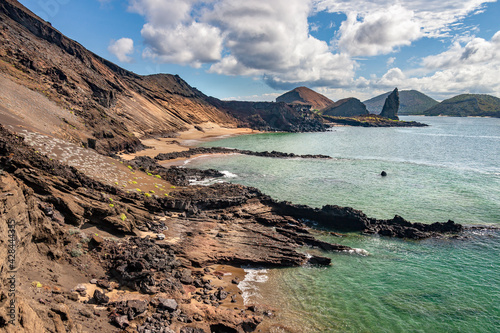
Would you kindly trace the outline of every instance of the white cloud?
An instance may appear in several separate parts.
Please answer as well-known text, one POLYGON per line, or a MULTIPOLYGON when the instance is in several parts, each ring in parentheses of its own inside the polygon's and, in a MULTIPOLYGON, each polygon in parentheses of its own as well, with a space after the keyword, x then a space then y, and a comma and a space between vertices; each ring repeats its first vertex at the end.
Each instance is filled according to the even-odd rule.
POLYGON ((369 87, 376 89, 380 89, 397 87, 401 89, 415 89, 428 94, 438 99, 444 99, 460 93, 482 93, 500 96, 500 53, 500 30, 488 41, 481 38, 469 38, 469 42, 457 41, 447 50, 442 53, 425 57, 422 61, 422 69, 405 72, 398 68, 391 68, 380 78, 370 78, 369 87))
POLYGON ((157 60, 164 63, 171 63, 190 64, 194 67, 199 67, 204 63, 209 63, 217 61, 221 58, 222 46, 222 40, 220 37, 220 31, 215 27, 203 23, 193 22, 188 25, 180 24, 173 28, 165 27, 158 27, 149 23, 144 25, 141 33, 148 47, 144 51, 143 56, 157 60))
MULTIPOLYGON (((434 87, 433 83, 425 81, 421 73, 428 73, 436 79, 447 76, 452 67, 491 60, 491 49, 495 43, 469 37, 466 44, 459 40, 446 52, 424 59, 421 68, 403 72, 398 68, 392 68, 382 77, 369 79, 355 78, 359 57, 393 53, 419 39, 447 36, 467 27, 461 21, 465 16, 482 11, 484 4, 496 0, 439 0, 400 0, 388 7, 386 0, 275 0, 271 1, 253 0, 240 1, 230 0, 129 0, 129 11, 143 15, 146 21, 141 32, 146 47, 142 55, 160 62, 184 64, 197 67, 207 64, 208 72, 229 75, 243 75, 263 78, 269 86, 279 89, 286 89, 301 85, 313 87, 326 87, 368 89, 383 89, 378 87, 391 86, 399 82, 414 82, 426 87, 434 87), (320 40, 309 34, 317 28, 307 20, 317 13, 325 10, 331 12, 344 13, 347 17, 330 41, 320 40), (453 58, 461 51, 460 59, 453 58), (411 78, 420 75, 420 81, 411 78)), ((387 59, 387 67, 394 67, 395 56, 387 59)), ((461 72, 455 75, 467 75, 466 67, 461 67, 461 72)))
MULTIPOLYGON (((430 0, 400 0, 396 3, 403 8, 414 13, 414 19, 422 29, 427 36, 440 36, 447 35, 451 25, 462 19, 468 15, 482 11, 484 4, 497 1, 495 0, 463 0, 459 1, 453 0, 442 0, 438 1, 430 0)), ((330 12, 347 13, 357 13, 361 17, 365 17, 375 12, 380 12, 387 8, 387 0, 318 0, 314 2, 316 11, 326 10, 330 12)))
POLYGON ((134 43, 132 39, 128 38, 122 38, 115 41, 113 39, 108 47, 108 51, 113 54, 122 62, 129 63, 133 61, 133 57, 128 56, 134 53, 134 43))
POLYGON ((385 54, 393 52, 397 47, 410 45, 412 41, 419 39, 422 35, 419 25, 414 19, 414 15, 413 11, 408 10, 399 5, 395 5, 387 8, 381 9, 367 14, 358 20, 358 12, 349 12, 347 20, 342 23, 338 33, 340 37, 338 41, 338 45, 340 49, 354 56, 361 55, 370 55, 385 54))
POLYGON ((471 38, 463 47, 460 41, 455 41, 449 50, 437 55, 432 55, 424 58, 422 63, 425 68, 432 69, 440 69, 463 65, 470 65, 495 62, 500 62, 500 32, 498 32, 492 37, 491 41, 487 41, 481 38, 471 38))
POLYGON ((250 0, 238 3, 230 0, 221 0, 216 3, 213 10, 204 17, 211 23, 221 28, 225 37, 225 44, 230 54, 220 62, 213 65, 209 71, 222 74, 237 75, 244 73, 252 75, 262 75, 270 85, 279 88, 287 88, 307 81, 310 85, 325 84, 347 84, 354 74, 354 62, 346 56, 332 53, 328 44, 309 35, 310 28, 307 19, 312 10, 310 1, 298 0, 277 0, 265 2, 258 0, 250 0))

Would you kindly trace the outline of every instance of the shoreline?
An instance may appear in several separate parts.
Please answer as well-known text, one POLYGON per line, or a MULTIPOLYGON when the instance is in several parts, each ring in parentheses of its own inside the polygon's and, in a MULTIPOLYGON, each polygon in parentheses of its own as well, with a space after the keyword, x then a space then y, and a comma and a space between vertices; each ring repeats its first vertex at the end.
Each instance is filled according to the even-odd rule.
MULTIPOLYGON (((461 230, 451 222, 434 224, 431 229, 396 217, 391 220, 371 219, 361 212, 348 207, 328 206, 318 209, 274 200, 257 189, 235 184, 216 184, 212 186, 184 186, 164 196, 140 191, 127 193, 115 186, 106 185, 54 160, 35 151, 20 138, 2 128, 6 154, 11 157, 2 160, 4 189, 9 206, 23 208, 23 203, 42 218, 44 230, 61 230, 50 237, 61 238, 57 246, 48 246, 46 257, 38 259, 50 268, 53 260, 58 260, 65 278, 57 282, 60 289, 69 294, 66 300, 47 290, 41 302, 31 298, 33 291, 24 280, 21 293, 34 309, 42 311, 42 320, 50 326, 52 314, 49 303, 61 300, 72 306, 64 309, 64 318, 80 319, 76 306, 85 306, 84 313, 94 321, 82 321, 83 325, 107 327, 101 331, 110 331, 115 327, 150 327, 168 325, 177 332, 184 328, 201 327, 206 330, 214 328, 256 328, 269 315, 269 311, 258 306, 244 305, 243 295, 231 278, 239 275, 239 282, 244 281, 241 264, 267 268, 300 266, 305 264, 329 266, 332 259, 312 252, 303 253, 300 249, 305 246, 329 252, 350 252, 350 247, 318 240, 302 219, 313 220, 328 229, 357 231, 401 238, 424 238, 461 230), (71 276, 78 276, 80 284, 95 280, 103 286, 102 292, 93 294, 91 303, 80 303, 72 291, 75 281, 71 276), (118 281, 120 290, 126 288, 152 296, 147 299, 135 295, 133 299, 111 300, 104 293, 112 292, 108 286, 112 281, 118 281), (21 194, 21 188, 12 190, 15 183, 35 189, 27 199, 21 194), (92 306, 108 304, 113 320, 108 322, 108 310, 92 306), (219 264, 217 271, 223 271, 217 278, 210 266, 219 264), (35 196, 34 192, 51 193, 51 197, 35 196), (148 313, 154 315, 152 322, 143 322, 148 313), (83 265, 90 268, 83 272, 77 268, 83 265), (123 235, 121 239, 105 239, 117 235, 123 235), (67 224, 73 225, 77 231, 68 230, 67 224), (78 196, 67 196, 68 191, 78 196), (93 313, 93 309, 100 309, 98 314, 93 313)), ((135 166, 124 167, 138 178, 154 162, 145 158, 137 160, 135 166)), ((51 283, 50 276, 42 276, 34 266, 25 266, 30 272, 26 276, 44 286, 51 283)), ((157 166, 152 179, 164 180, 168 171, 157 166)), ((22 232, 38 232, 34 225, 22 232)), ((11 211, 17 217, 21 212, 11 211)))
MULTIPOLYGON (((134 159, 135 157, 146 156, 153 158, 159 154, 163 153, 165 154, 186 151, 200 143, 212 141, 235 136, 253 134, 264 133, 261 131, 255 130, 248 128, 234 128, 222 127, 213 123, 204 123, 199 125, 193 126, 187 130, 175 133, 174 137, 170 138, 155 138, 141 139, 142 144, 150 148, 148 148, 134 153, 128 153, 118 154, 119 157, 128 161, 134 159)), ((176 161, 182 161, 187 158, 180 158, 176 161)))

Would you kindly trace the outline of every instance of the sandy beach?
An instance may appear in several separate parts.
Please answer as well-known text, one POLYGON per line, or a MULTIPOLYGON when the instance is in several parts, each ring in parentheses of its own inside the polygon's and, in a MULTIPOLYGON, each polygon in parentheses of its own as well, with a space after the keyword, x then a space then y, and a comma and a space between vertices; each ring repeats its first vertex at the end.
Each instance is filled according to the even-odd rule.
MULTIPOLYGON (((175 137, 171 138, 155 138, 141 139, 141 142, 146 146, 150 148, 130 154, 120 154, 120 157, 126 160, 131 160, 138 156, 145 156, 154 157, 161 153, 169 153, 190 150, 188 149, 202 142, 211 141, 233 136, 259 133, 259 131, 246 128, 226 128, 214 123, 204 123, 196 126, 192 126, 187 130, 182 132, 176 133, 175 137)), ((172 159, 169 163, 177 161, 172 159)), ((176 160, 184 160, 182 157, 176 160)))

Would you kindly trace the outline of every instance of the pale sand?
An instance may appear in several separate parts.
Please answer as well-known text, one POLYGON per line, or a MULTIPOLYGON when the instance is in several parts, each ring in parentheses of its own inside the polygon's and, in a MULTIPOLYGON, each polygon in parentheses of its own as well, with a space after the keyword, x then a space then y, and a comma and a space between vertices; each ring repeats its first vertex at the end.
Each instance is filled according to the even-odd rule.
POLYGON ((121 157, 126 160, 130 160, 138 156, 145 156, 154 157, 161 153, 167 153, 190 150, 188 149, 200 143, 238 135, 261 133, 259 131, 246 128, 226 128, 214 123, 204 123, 197 125, 204 130, 200 131, 193 126, 186 131, 177 133, 175 138, 144 139, 140 141, 146 146, 153 147, 131 154, 120 154, 121 157))

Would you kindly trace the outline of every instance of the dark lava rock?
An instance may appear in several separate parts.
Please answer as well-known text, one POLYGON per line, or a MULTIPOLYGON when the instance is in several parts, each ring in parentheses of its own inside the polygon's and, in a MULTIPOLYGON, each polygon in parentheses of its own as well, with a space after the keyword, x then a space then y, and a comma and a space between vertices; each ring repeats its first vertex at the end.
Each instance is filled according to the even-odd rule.
POLYGON ((148 301, 144 300, 130 300, 128 301, 127 302, 127 307, 134 312, 134 317, 146 311, 148 307, 148 301))
POLYGON ((111 286, 109 281, 105 280, 98 280, 96 284, 100 287, 104 289, 111 289, 111 286))
POLYGON ((128 317, 125 315, 120 316, 116 315, 111 318, 111 323, 122 329, 123 329, 129 326, 129 324, 128 317))
POLYGON ((109 301, 109 297, 104 294, 100 291, 99 290, 95 290, 93 296, 93 300, 95 303, 96 304, 107 304, 109 301))
POLYGON ((308 264, 315 265, 324 266, 331 265, 331 259, 326 257, 318 256, 312 256, 312 257, 308 259, 308 264))
POLYGON ((215 295, 217 298, 217 299, 222 301, 223 300, 227 298, 228 297, 228 293, 222 289, 219 289, 215 294, 215 295))
POLYGON ((399 93, 397 88, 395 88, 393 92, 386 98, 382 111, 380 115, 387 118, 395 120, 399 120, 397 113, 398 113, 399 105, 399 93))

